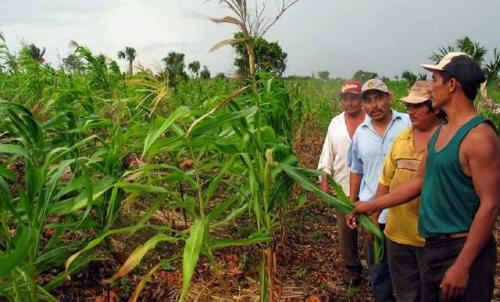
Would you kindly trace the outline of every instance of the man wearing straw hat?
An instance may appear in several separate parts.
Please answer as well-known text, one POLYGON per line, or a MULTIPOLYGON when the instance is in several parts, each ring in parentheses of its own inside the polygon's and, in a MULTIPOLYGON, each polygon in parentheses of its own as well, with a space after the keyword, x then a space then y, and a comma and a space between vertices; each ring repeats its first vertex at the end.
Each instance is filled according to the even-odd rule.
MULTIPOLYGON (((354 213, 364 213, 387 208, 410 201, 421 194, 418 226, 420 235, 425 238, 424 252, 423 301, 451 300, 456 301, 490 301, 495 287, 496 259, 496 243, 492 234, 500 208, 500 143, 493 125, 478 114, 473 105, 480 84, 486 80, 479 65, 466 54, 454 52, 448 54, 436 65, 421 65, 432 73, 433 79, 431 89, 433 107, 444 111, 447 115, 447 122, 438 128, 430 140, 426 154, 419 168, 418 175, 387 194, 371 202, 357 203, 354 213)), ((350 221, 350 225, 355 225, 355 221, 350 221)))
MULTIPOLYGON (((377 190, 376 197, 384 195, 409 179, 417 175, 417 169, 424 155, 428 141, 436 129, 443 121, 444 115, 438 110, 433 110, 431 101, 430 88, 431 81, 417 81, 410 90, 408 95, 402 99, 408 109, 412 127, 404 130, 396 137, 386 158, 377 190)), ((418 219, 419 197, 408 203, 389 209, 385 230, 386 244, 390 272, 395 296, 398 301, 416 302, 421 300, 423 265, 423 248, 425 241, 418 233, 417 223, 418 219)))

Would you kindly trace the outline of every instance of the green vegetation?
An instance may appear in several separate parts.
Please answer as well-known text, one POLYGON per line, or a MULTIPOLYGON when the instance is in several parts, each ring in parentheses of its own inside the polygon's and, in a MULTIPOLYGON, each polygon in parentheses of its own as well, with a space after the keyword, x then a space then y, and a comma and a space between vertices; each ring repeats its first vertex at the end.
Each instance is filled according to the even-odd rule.
MULTIPOLYGON (((120 268, 103 283, 114 284, 139 266, 144 257, 162 244, 181 245, 174 255, 165 255, 146 271, 131 297, 135 301, 155 271, 182 258, 183 284, 181 300, 185 297, 200 256, 206 257, 214 270, 219 270, 213 251, 234 246, 259 245, 262 251, 260 270, 261 300, 273 300, 275 232, 286 230, 287 211, 300 208, 306 200, 302 193, 292 194, 295 184, 317 195, 328 204, 348 213, 353 206, 337 185, 337 198, 325 194, 314 184, 319 172, 298 167, 292 144, 300 119, 303 99, 291 97, 282 81, 266 73, 252 74, 248 80, 239 81, 194 79, 189 81, 176 77, 176 90, 171 90, 168 80, 147 70, 142 70, 126 78, 104 55, 95 55, 87 48, 74 43, 73 62, 79 62, 76 68, 55 68, 43 63, 42 56, 27 45, 19 54, 10 53, 6 45, 2 45, 2 57, 13 61, 3 61, 0 85, 0 205, 0 260, 4 264, 0 271, 0 295, 11 301, 57 300, 50 292, 97 259, 95 248, 110 248, 112 236, 148 235, 144 242, 138 242, 120 268), (179 210, 185 213, 185 228, 160 224, 152 218, 159 209, 179 210), (220 237, 216 232, 238 219, 249 222, 249 234, 243 237, 220 237), (131 217, 128 209, 139 207, 147 209, 131 217), (43 283, 38 281, 42 275, 51 279, 43 283)), ((169 74, 183 70, 181 56, 176 54, 165 60, 169 74)), ((365 216, 362 224, 380 236, 378 231, 365 216)))
MULTIPOLYGON (((132 70, 136 51, 128 46, 117 55, 130 63, 127 76, 120 71, 116 62, 72 41, 73 52, 63 59, 62 67, 54 68, 44 62, 45 50, 32 44, 25 45, 19 53, 12 53, 3 41, 0 45, 0 264, 0 297, 9 301, 56 301, 52 291, 99 259, 97 249, 112 249, 112 238, 120 236, 126 240, 139 233, 147 238, 139 242, 131 242, 133 248, 114 274, 102 282, 107 285, 120 284, 131 293, 131 301, 136 301, 156 271, 166 267, 182 270, 182 288, 179 299, 184 300, 200 258, 207 259, 214 272, 220 269, 213 251, 243 246, 257 246, 261 254, 259 271, 260 297, 261 301, 272 301, 274 296, 275 262, 276 245, 286 245, 281 232, 286 232, 288 213, 304 206, 306 190, 312 192, 327 204, 344 212, 350 212, 353 206, 337 184, 333 183, 337 197, 329 196, 317 187, 315 181, 321 173, 299 166, 294 151, 294 140, 313 124, 325 130, 333 114, 340 112, 339 101, 340 79, 303 79, 283 80, 278 77, 285 69, 286 55, 278 45, 249 35, 246 23, 234 18, 225 17, 216 22, 236 24, 242 33, 237 35, 241 71, 248 75, 238 81, 219 77, 211 79, 208 68, 195 61, 187 65, 193 74, 190 80, 185 70, 184 53, 171 52, 164 59, 165 71, 155 74, 146 69, 132 70), (166 225, 154 217, 160 211, 183 212, 183 225, 166 225), (156 257, 151 267, 141 267, 141 261, 163 245, 173 249, 156 257), (244 224, 237 236, 230 237, 222 231, 235 221, 244 224), (141 281, 133 288, 123 278, 135 270, 141 274, 141 281)), ((388 85, 394 96, 394 108, 405 111, 399 99, 408 92, 407 81, 388 81, 388 85)), ((361 224, 380 238, 380 232, 366 216, 361 216, 361 224)), ((354 77, 363 80, 376 76, 373 72, 358 71, 354 77)), ((499 96, 498 82, 490 82, 491 96, 499 96)), ((304 278, 309 271, 304 267, 297 271, 297 277, 304 278)), ((246 267, 248 259, 245 253, 240 259, 239 266, 246 267)))
MULTIPOLYGON (((286 68, 286 62, 288 54, 284 52, 277 42, 269 42, 261 37, 252 37, 252 43, 254 48, 255 62, 256 68, 258 72, 267 72, 272 73, 278 76, 282 75, 286 68)), ((249 66, 249 56, 243 37, 244 35, 242 31, 234 35, 234 41, 243 41, 233 44, 233 48, 235 52, 236 56, 234 60, 234 64, 237 70, 237 72, 243 75, 247 75, 250 73, 249 66)))

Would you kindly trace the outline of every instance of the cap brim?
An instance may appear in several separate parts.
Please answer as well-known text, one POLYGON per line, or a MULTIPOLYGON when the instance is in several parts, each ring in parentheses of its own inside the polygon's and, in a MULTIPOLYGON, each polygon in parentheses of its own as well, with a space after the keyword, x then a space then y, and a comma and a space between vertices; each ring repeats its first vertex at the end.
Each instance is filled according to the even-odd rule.
POLYGON ((359 91, 348 91, 350 90, 342 92, 341 91, 341 95, 345 95, 350 94, 359 95, 362 93, 359 91))
POLYGON ((361 97, 363 97, 368 93, 372 91, 379 91, 384 93, 388 93, 390 92, 379 89, 375 88, 370 88, 372 89, 368 89, 362 92, 361 93, 361 97))
POLYGON ((406 96, 401 99, 404 103, 413 104, 417 104, 425 102, 429 100, 430 100, 430 98, 422 97, 410 96, 406 96))
POLYGON ((427 70, 432 71, 443 71, 443 68, 437 65, 425 64, 420 64, 420 66, 427 70))

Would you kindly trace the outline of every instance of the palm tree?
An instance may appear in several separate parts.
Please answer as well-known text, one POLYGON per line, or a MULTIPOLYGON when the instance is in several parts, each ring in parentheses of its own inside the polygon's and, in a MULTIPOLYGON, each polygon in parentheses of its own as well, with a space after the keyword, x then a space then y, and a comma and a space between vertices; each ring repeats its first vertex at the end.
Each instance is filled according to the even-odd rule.
POLYGON ((184 59, 185 55, 182 53, 175 52, 171 52, 161 60, 165 63, 166 70, 168 73, 170 86, 175 87, 178 82, 183 79, 187 79, 187 75, 184 70, 185 68, 185 64, 184 59))
POLYGON ((199 61, 192 61, 188 66, 188 67, 196 77, 198 77, 201 66, 199 61))
POLYGON ((210 79, 211 76, 210 71, 209 71, 207 66, 205 65, 204 64, 203 68, 200 73, 200 77, 203 79, 210 79))
POLYGON ((62 59, 63 65, 64 68, 70 73, 81 73, 81 72, 84 68, 83 63, 80 57, 74 54, 69 54, 68 56, 62 59))
POLYGON ((410 71, 406 70, 401 74, 401 78, 407 81, 409 87, 413 86, 417 79, 417 75, 416 75, 410 71))
POLYGON ((132 47, 127 47, 129 46, 125 47, 124 51, 119 51, 118 54, 118 58, 121 59, 125 59, 127 60, 129 65, 128 68, 128 75, 132 75, 133 73, 133 62, 135 59, 137 55, 137 54, 136 50, 132 47))
POLYGON ((493 101, 488 97, 487 88, 488 85, 498 78, 498 73, 500 70, 500 55, 495 47, 493 58, 489 63, 485 64, 485 55, 487 54, 488 50, 477 42, 473 42, 468 36, 456 40, 456 46, 441 47, 437 52, 433 52, 429 59, 438 62, 449 52, 458 51, 466 53, 479 64, 481 65, 486 77, 486 81, 481 84, 480 91, 481 100, 487 107, 492 109, 495 112, 500 112, 500 106, 493 101))
POLYGON ((436 63, 440 61, 447 53, 456 51, 463 52, 467 54, 476 61, 480 65, 484 62, 484 58, 488 50, 477 42, 473 42, 468 36, 464 36, 464 37, 456 40, 456 46, 451 46, 443 47, 439 48, 438 52, 433 52, 429 59, 435 61, 436 63))

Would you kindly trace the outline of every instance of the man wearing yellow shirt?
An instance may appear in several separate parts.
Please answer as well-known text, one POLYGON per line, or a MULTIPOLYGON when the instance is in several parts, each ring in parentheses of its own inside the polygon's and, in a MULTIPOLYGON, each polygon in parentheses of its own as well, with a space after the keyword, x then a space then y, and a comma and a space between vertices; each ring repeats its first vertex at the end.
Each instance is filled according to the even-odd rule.
MULTIPOLYGON (((429 89, 431 81, 417 81, 410 91, 408 96, 402 99, 408 109, 412 127, 402 131, 394 141, 390 151, 386 157, 382 173, 377 190, 377 197, 384 195, 402 183, 415 176, 429 140, 436 129, 442 123, 443 114, 432 109, 431 97, 429 89)), ((419 208, 419 197, 408 203, 390 208, 384 232, 387 240, 388 263, 394 290, 397 301, 421 301, 421 282, 423 259, 422 251, 425 241, 419 234, 417 225, 419 208)))

